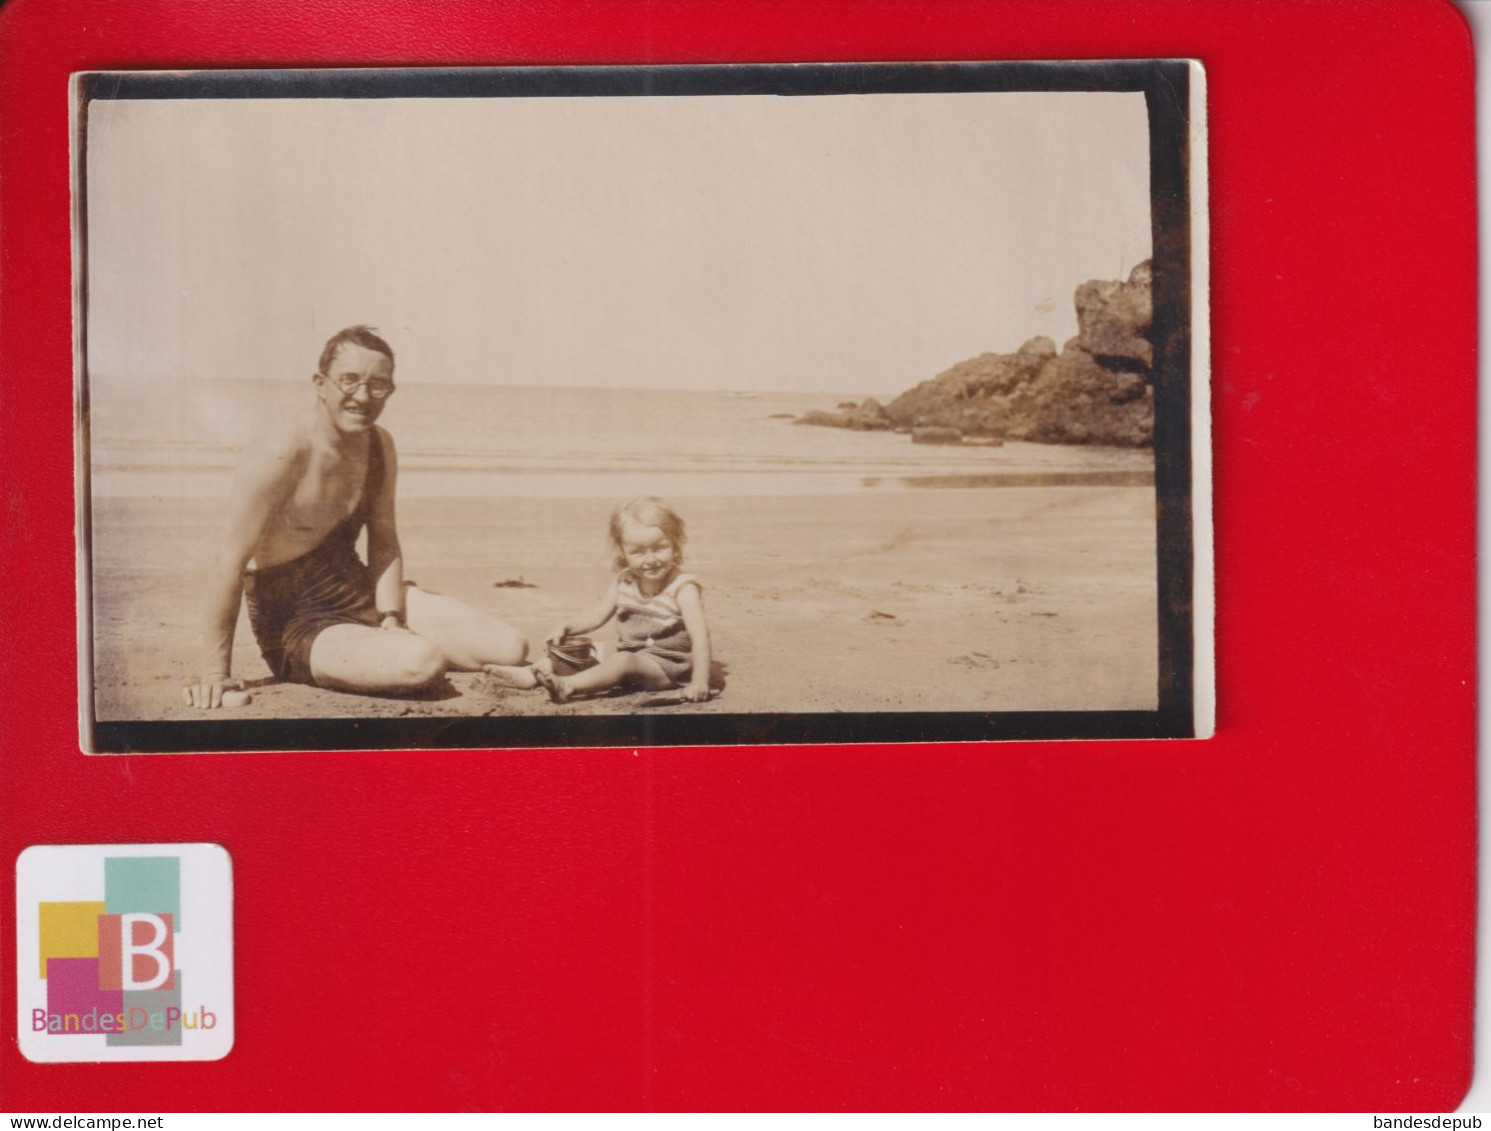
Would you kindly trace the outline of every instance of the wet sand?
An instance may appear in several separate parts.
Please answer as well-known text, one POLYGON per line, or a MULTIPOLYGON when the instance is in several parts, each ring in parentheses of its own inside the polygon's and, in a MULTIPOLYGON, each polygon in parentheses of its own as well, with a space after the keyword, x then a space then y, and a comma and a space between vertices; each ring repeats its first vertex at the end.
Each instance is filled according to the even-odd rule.
MULTIPOLYGON (((251 705, 221 712, 232 718, 337 718, 451 715, 945 711, 1143 710, 1156 707, 1157 645, 1154 493, 1150 486, 925 487, 835 495, 674 500, 690 529, 686 566, 703 580, 720 696, 707 704, 684 704, 645 692, 555 706, 541 693, 505 689, 483 674, 454 673, 433 695, 418 700, 358 696, 273 681, 242 614, 235 640, 234 671, 254 692, 251 705)), ((93 509, 95 706, 100 721, 203 719, 180 698, 198 668, 203 578, 218 535, 221 504, 210 499, 96 499, 93 509)), ((595 601, 609 581, 605 524, 613 499, 510 499, 401 500, 399 522, 408 578, 496 613, 537 643, 560 620, 595 601)))

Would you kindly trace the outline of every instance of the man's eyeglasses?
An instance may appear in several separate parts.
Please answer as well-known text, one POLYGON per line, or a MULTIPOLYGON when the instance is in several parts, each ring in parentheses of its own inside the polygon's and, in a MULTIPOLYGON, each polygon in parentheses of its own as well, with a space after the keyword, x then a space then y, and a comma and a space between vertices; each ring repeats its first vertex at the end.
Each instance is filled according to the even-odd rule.
POLYGON ((379 377, 360 379, 351 375, 345 375, 338 377, 327 377, 344 395, 353 395, 360 387, 365 387, 370 397, 374 399, 385 399, 395 391, 395 385, 391 380, 379 377))

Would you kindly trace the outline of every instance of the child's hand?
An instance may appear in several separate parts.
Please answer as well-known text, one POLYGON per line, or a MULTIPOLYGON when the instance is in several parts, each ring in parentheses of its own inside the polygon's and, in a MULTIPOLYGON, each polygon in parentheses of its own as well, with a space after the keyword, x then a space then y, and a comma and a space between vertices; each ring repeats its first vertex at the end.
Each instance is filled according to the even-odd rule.
POLYGON ((545 645, 560 645, 569 636, 568 625, 560 625, 549 633, 545 638, 545 645))
POLYGON ((683 698, 690 702, 702 702, 710 699, 710 691, 709 684, 707 679, 691 679, 683 691, 683 698))

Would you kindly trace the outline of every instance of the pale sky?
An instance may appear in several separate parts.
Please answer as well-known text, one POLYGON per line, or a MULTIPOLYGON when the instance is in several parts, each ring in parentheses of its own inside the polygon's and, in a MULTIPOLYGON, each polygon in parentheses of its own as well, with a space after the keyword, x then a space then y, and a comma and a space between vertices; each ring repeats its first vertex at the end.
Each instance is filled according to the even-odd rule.
POLYGON ((88 165, 89 363, 93 381, 152 377, 308 377, 327 336, 354 321, 379 326, 398 354, 398 380, 673 388, 836 390, 893 394, 981 351, 1009 352, 1037 334, 1062 342, 1077 331, 1071 295, 1088 278, 1119 278, 1150 253, 1147 117, 1141 93, 1067 93, 344 100, 96 100, 90 104, 88 165))

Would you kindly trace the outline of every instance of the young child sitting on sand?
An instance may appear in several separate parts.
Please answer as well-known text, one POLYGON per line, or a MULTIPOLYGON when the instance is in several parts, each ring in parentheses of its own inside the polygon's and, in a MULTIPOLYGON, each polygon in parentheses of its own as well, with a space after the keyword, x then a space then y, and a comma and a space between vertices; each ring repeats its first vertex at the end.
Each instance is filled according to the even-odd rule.
POLYGON ((623 684, 654 691, 682 688, 684 699, 693 702, 708 700, 711 657, 709 634, 702 603, 701 584, 696 576, 681 571, 682 551, 686 538, 684 521, 657 498, 638 498, 622 504, 610 516, 609 535, 617 576, 599 602, 590 610, 561 624, 546 638, 549 644, 561 644, 566 638, 590 633, 616 618, 619 651, 595 666, 565 677, 535 667, 534 676, 555 702, 602 693, 623 684))

